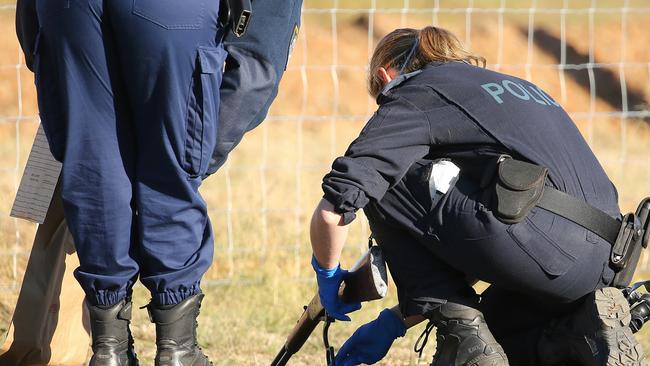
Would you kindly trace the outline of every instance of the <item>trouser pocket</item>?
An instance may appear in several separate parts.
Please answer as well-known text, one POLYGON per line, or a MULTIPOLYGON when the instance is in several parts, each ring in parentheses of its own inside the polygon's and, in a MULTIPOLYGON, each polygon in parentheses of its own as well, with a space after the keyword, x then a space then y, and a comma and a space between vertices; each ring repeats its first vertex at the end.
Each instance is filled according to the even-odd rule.
MULTIPOLYGON (((560 276, 566 273, 571 266, 575 265, 576 259, 570 254, 558 243, 543 230, 536 225, 534 217, 536 212, 534 209, 524 220, 519 223, 509 226, 507 231, 511 237, 523 251, 524 251, 536 262, 545 273, 551 276, 560 276)), ((570 242, 572 236, 567 234, 567 238, 570 242)), ((579 245, 584 243, 569 243, 573 245, 579 245)), ((547 225, 549 228, 553 225, 547 225)), ((547 229, 551 233, 551 229, 547 229)))
POLYGON ((192 176, 203 176, 207 170, 208 163, 214 149, 218 124, 220 99, 219 90, 221 84, 223 67, 226 56, 225 49, 220 45, 216 47, 200 47, 197 52, 196 68, 192 78, 191 89, 188 104, 185 145, 184 166, 185 171, 192 176))

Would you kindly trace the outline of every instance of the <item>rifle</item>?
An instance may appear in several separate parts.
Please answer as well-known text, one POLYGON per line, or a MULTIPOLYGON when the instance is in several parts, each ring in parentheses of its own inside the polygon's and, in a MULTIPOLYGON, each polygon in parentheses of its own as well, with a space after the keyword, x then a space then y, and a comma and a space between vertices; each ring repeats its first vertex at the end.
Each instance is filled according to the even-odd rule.
MULTIPOLYGON (((387 272, 381 249, 377 246, 371 246, 368 251, 364 254, 350 270, 348 276, 342 285, 339 294, 345 302, 362 302, 375 300, 385 297, 387 290, 387 272)), ((331 365, 334 361, 334 348, 329 345, 328 336, 329 325, 335 320, 328 316, 321 304, 318 290, 308 305, 304 307, 304 311, 289 335, 283 347, 272 362, 270 366, 285 366, 291 357, 300 350, 320 321, 326 322, 323 329, 323 340, 326 350, 327 363, 331 365)))

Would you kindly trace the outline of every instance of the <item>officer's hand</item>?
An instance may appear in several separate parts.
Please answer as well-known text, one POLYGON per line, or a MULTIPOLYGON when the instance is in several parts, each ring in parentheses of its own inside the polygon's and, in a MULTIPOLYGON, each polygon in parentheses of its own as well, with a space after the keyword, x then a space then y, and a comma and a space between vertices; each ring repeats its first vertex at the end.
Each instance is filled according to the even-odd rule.
POLYGON ((374 364, 383 358, 387 353, 396 338, 404 336, 406 328, 402 320, 392 311, 388 309, 384 309, 376 319, 358 328, 354 333, 343 345, 337 354, 335 360, 337 366, 355 366, 362 363, 367 364, 374 364))
POLYGON ((348 272, 340 268, 338 264, 335 268, 329 269, 325 269, 321 268, 315 258, 316 257, 312 257, 312 266, 316 273, 320 300, 323 307, 330 316, 338 320, 347 321, 351 320, 345 314, 361 309, 361 303, 345 303, 339 296, 339 289, 348 272))

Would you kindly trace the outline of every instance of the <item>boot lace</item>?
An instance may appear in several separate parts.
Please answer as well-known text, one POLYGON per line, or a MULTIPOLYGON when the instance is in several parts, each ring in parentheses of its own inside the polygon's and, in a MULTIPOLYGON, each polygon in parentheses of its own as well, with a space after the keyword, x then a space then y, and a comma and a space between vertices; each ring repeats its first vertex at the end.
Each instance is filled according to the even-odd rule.
MULTIPOLYGON (((198 326, 198 317, 200 313, 201 303, 199 303, 194 320, 195 324, 194 331, 194 339, 195 343, 194 345, 203 355, 203 353, 202 349, 198 343, 198 336, 197 332, 198 326)), ((211 360, 207 359, 207 355, 206 357, 207 361, 208 361, 210 366, 213 366, 213 362, 211 360)))
POLYGON ((428 341, 430 334, 435 326, 432 320, 429 320, 425 328, 418 338, 414 346, 414 350, 418 355, 418 359, 417 363, 419 364, 422 356, 423 351, 428 341))

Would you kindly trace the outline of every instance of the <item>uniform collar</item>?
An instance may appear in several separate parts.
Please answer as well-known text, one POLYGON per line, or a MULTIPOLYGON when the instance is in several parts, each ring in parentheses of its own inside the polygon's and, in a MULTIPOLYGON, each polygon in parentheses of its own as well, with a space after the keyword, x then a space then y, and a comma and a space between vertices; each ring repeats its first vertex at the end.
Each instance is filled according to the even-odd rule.
POLYGON ((419 74, 424 70, 420 69, 409 73, 399 75, 385 85, 382 91, 377 98, 377 104, 383 104, 388 99, 392 99, 390 97, 391 91, 395 88, 399 86, 409 79, 419 74))
POLYGON ((405 82, 407 80, 419 74, 424 70, 420 69, 406 74, 401 74, 396 77, 388 83, 385 86, 381 93, 382 94, 388 94, 391 90, 405 82))

